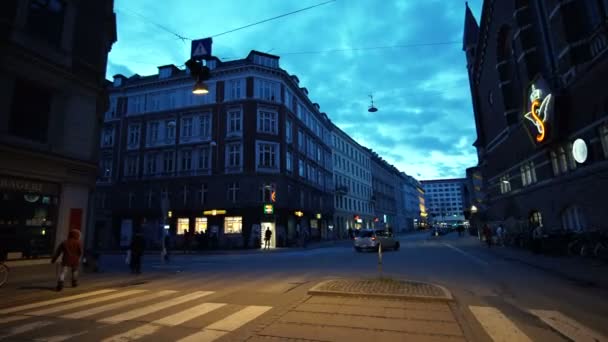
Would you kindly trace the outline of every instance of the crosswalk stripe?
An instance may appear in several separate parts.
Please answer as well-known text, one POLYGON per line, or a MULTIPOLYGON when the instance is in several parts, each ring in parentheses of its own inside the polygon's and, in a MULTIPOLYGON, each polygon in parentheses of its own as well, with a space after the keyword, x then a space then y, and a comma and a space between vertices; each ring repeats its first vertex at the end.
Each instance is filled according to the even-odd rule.
POLYGON ((0 335, 0 339, 2 339, 20 334, 33 330, 52 324, 52 322, 50 321, 37 321, 39 322, 34 322, 24 325, 12 328, 11 329, 8 334, 0 335))
POLYGON ((30 317, 31 316, 14 315, 16 316, 11 316, 3 318, 0 318, 0 324, 3 324, 17 321, 26 319, 30 317))
POLYGON ((97 321, 103 323, 113 324, 129 320, 136 318, 173 306, 192 300, 205 296, 210 295, 215 292, 207 291, 198 291, 193 293, 173 299, 168 300, 123 313, 103 319, 97 321))
POLYGON ((177 341, 180 342, 210 342, 225 335, 226 333, 234 331, 240 327, 260 316, 272 308, 268 306, 249 306, 229 316, 206 327, 201 331, 187 336, 177 341))
POLYGON ((565 315, 561 314, 560 312, 548 310, 530 310, 528 311, 539 318, 544 322, 572 340, 578 342, 591 342, 608 341, 608 338, 590 329, 565 315))
POLYGON ((120 334, 104 339, 103 342, 111 342, 132 341, 154 333, 163 326, 176 326, 190 320, 203 315, 226 305, 223 303, 204 303, 188 309, 141 326, 120 334))
POLYGON ((25 315, 36 316, 42 316, 58 312, 81 307, 89 305, 107 301, 140 293, 147 291, 145 290, 131 290, 127 291, 116 293, 87 300, 70 303, 58 306, 25 313, 25 315))
POLYGON ((532 340, 524 333, 511 321, 498 310, 496 308, 475 306, 469 306, 469 308, 481 325, 494 341, 499 342, 532 342, 532 340))
POLYGON ((38 338, 34 339, 34 341, 39 342, 61 342, 79 336, 80 336, 85 334, 89 332, 86 330, 73 334, 59 335, 48 337, 42 338, 38 338))
POLYGON ((0 310, 0 314, 6 314, 40 307, 69 301, 93 296, 107 293, 117 291, 114 289, 103 289, 105 290, 100 290, 81 294, 49 300, 19 306, 0 310))
POLYGON ((61 318, 70 319, 78 319, 93 316, 93 315, 134 304, 136 304, 147 301, 167 295, 176 293, 178 291, 170 290, 163 290, 163 291, 129 299, 122 301, 92 308, 60 316, 61 318))

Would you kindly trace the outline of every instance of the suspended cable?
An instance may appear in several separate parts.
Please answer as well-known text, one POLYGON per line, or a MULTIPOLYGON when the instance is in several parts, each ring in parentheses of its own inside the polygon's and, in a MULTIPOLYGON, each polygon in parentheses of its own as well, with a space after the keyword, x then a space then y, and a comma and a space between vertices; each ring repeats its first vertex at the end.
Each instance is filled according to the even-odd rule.
POLYGON ((360 51, 377 50, 387 49, 416 47, 446 45, 461 44, 461 42, 452 41, 454 42, 445 42, 425 43, 421 43, 405 44, 385 46, 368 47, 352 48, 335 49, 321 50, 311 51, 289 52, 276 53, 281 56, 289 55, 308 54, 318 54, 336 52, 360 51))
POLYGON ((145 16, 135 11, 125 8, 120 8, 119 11, 125 11, 130 12, 134 15, 139 17, 145 20, 149 23, 159 28, 164 31, 169 33, 175 36, 183 42, 187 40, 192 40, 192 39, 175 32, 165 26, 160 24, 145 16))

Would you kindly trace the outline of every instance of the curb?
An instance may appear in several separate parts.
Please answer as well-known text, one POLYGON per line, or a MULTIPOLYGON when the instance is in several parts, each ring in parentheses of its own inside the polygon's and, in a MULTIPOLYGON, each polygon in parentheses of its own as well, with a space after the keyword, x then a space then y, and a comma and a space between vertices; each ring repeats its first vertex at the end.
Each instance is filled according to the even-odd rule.
POLYGON ((389 299, 412 300, 428 302, 451 302, 455 300, 451 292, 446 288, 440 285, 432 283, 417 282, 405 280, 401 281, 407 281, 411 283, 416 283, 436 287, 443 292, 444 297, 438 296, 412 295, 398 294, 388 294, 364 292, 353 292, 337 291, 323 290, 321 289, 325 284, 339 279, 332 279, 321 282, 310 289, 306 292, 310 295, 336 296, 353 297, 359 297, 378 298, 389 299))

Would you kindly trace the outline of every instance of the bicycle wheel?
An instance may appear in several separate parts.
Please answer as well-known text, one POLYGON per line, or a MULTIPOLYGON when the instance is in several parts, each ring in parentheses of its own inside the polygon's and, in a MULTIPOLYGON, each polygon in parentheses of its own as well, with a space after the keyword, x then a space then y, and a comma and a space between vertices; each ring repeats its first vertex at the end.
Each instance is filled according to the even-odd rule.
POLYGON ((0 287, 1 287, 6 283, 8 279, 9 269, 5 264, 0 264, 0 287))

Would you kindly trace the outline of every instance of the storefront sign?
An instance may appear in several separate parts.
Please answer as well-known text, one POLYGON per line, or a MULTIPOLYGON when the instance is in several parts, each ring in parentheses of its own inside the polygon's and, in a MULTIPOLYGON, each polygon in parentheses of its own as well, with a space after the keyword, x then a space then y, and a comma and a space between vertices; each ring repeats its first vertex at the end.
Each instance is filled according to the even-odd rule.
POLYGON ((303 212, 299 211, 297 211, 293 213, 296 215, 294 216, 301 217, 304 215, 303 212))
POLYGON ((25 180, 10 178, 0 177, 0 189, 6 189, 12 191, 16 191, 33 193, 46 194, 58 194, 58 186, 54 184, 50 183, 37 182, 25 180))
POLYGON ((265 214, 269 215, 274 213, 274 208, 272 204, 265 204, 263 209, 264 213, 265 214))
POLYGON ((226 210, 219 210, 215 209, 213 210, 207 210, 202 213, 205 215, 209 215, 213 216, 220 215, 224 215, 226 214, 226 210))
POLYGON ((536 81, 532 84, 528 93, 528 97, 527 108, 530 110, 524 114, 524 117, 529 120, 532 124, 536 142, 543 142, 545 139, 547 131, 547 122, 551 115, 553 110, 553 97, 543 79, 541 78, 536 81))
POLYGON ((70 209, 69 230, 78 230, 80 231, 82 227, 82 223, 83 209, 81 208, 72 208, 70 209))

